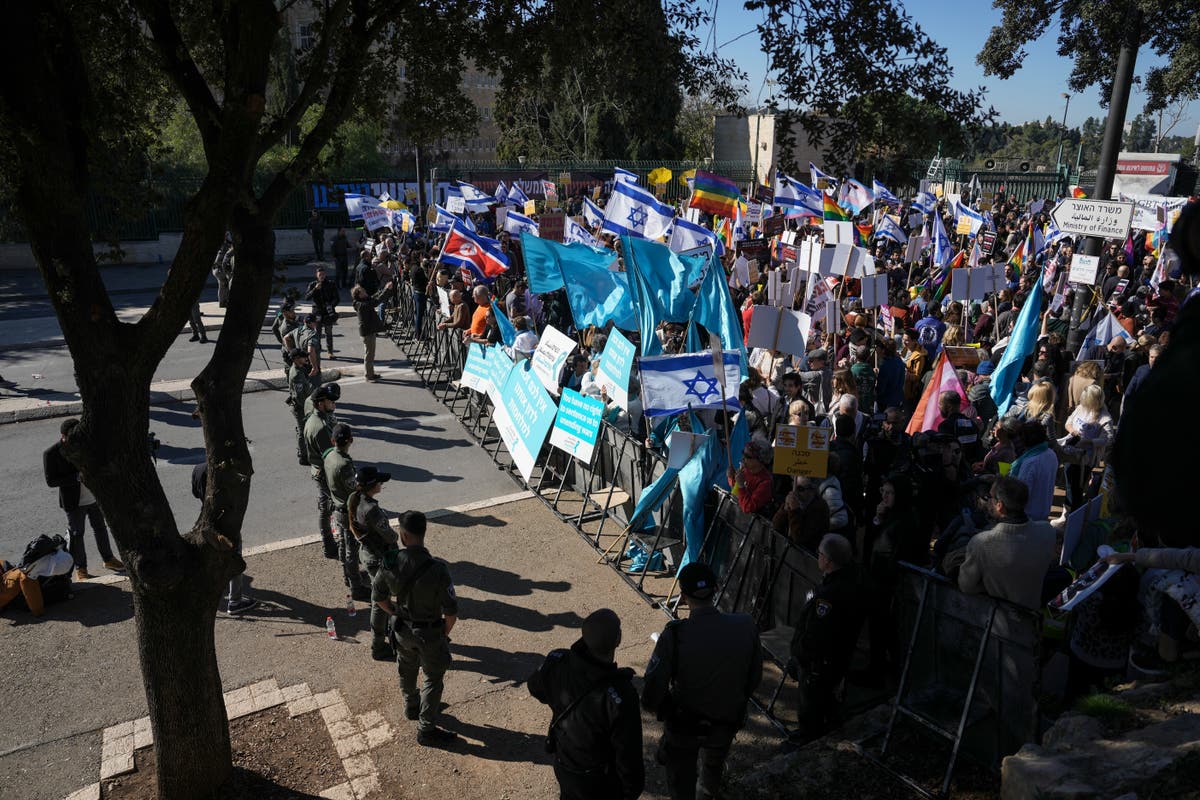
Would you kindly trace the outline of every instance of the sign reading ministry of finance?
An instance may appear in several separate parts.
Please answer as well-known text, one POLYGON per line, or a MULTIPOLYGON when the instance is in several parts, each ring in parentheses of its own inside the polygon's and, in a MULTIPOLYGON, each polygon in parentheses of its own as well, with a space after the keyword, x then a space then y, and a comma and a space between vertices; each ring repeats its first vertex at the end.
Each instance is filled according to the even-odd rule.
POLYGON ((1068 198, 1061 201, 1053 210, 1051 215, 1054 222, 1061 231, 1074 235, 1089 236, 1112 239, 1124 239, 1129 233, 1132 221, 1134 208, 1132 203, 1086 199, 1068 198))

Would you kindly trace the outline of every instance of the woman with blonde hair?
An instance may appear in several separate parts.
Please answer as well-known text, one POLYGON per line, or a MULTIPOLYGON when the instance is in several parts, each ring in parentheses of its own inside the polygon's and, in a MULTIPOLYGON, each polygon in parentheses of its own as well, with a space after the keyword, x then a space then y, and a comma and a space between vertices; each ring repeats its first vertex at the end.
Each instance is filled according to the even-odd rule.
POLYGON ((1053 384, 1048 380, 1038 380, 1029 389, 1024 403, 1013 406, 1006 416, 1014 418, 1019 421, 1038 422, 1046 429, 1048 441, 1053 442, 1057 437, 1056 423, 1054 411, 1057 394, 1053 384))
POLYGON ((1068 400, 1071 408, 1078 406, 1083 390, 1091 385, 1099 385, 1103 379, 1103 373, 1100 363, 1096 361, 1083 361, 1078 366, 1068 382, 1068 400))
POLYGON ((1073 510, 1086 502, 1085 485, 1095 466, 1106 457, 1109 446, 1114 439, 1115 427, 1111 415, 1105 406, 1104 392, 1100 385, 1092 384, 1083 389, 1079 402, 1072 411, 1065 424, 1067 435, 1060 443, 1060 460, 1065 462, 1065 478, 1066 508, 1073 510))

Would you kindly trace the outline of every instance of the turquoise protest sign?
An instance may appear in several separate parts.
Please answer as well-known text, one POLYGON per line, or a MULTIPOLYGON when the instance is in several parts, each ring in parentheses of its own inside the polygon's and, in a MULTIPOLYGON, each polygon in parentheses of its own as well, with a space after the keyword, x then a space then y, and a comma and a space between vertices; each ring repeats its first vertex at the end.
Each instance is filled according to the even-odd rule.
POLYGON ((516 367, 510 366, 499 400, 495 405, 494 421, 504 443, 523 478, 528 482, 536 459, 554 422, 556 410, 554 402, 526 361, 516 367))
POLYGON ((550 444, 586 463, 590 463, 599 431, 605 404, 596 398, 584 396, 570 388, 565 388, 560 398, 558 410, 550 436, 550 444))
POLYGON ((611 400, 624 410, 628 410, 628 389, 631 371, 636 351, 633 344, 614 328, 610 333, 601 358, 597 374, 597 378, 611 400))
POLYGON ((494 406, 499 406, 503 387, 513 366, 512 360, 497 347, 488 347, 485 351, 487 367, 488 384, 486 391, 494 406))
POLYGON ((504 358, 504 354, 499 352, 497 348, 486 347, 477 343, 471 343, 468 348, 468 352, 460 382, 463 387, 480 393, 489 392, 491 388, 491 374, 492 362, 498 361, 497 355, 504 358))

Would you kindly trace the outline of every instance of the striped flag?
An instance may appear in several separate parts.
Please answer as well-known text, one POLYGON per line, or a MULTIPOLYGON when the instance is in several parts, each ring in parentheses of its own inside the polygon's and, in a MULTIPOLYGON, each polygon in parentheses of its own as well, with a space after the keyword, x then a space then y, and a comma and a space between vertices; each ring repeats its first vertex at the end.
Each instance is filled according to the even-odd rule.
POLYGON ((909 435, 936 429, 944 419, 940 412, 939 396, 945 391, 955 391, 960 397, 962 406, 966 407, 968 403, 965 391, 953 367, 949 362, 944 349, 939 355, 938 360, 906 430, 909 435))
POLYGON ((832 176, 821 171, 814 163, 810 161, 810 167, 811 185, 815 188, 822 191, 837 185, 837 181, 832 176))
POLYGON ((901 204, 899 199, 881 183, 873 179, 872 185, 872 189, 875 199, 878 203, 895 207, 899 207, 901 204))
POLYGON ((823 198, 823 220, 828 221, 850 222, 851 218, 850 213, 839 205, 832 196, 826 195, 823 198))
POLYGON ((717 174, 697 169, 692 194, 688 206, 712 214, 728 218, 736 217, 741 193, 734 182, 717 174))

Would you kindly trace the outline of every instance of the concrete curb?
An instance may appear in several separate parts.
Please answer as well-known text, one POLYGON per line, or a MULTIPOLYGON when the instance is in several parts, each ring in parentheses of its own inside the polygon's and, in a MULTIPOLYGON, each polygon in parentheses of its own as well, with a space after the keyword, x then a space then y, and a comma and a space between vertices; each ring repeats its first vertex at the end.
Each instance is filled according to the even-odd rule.
MULTIPOLYGON (((0 425, 78 415, 82 412, 82 402, 77 400, 41 405, 35 405, 0 412, 0 425)), ((195 400, 195 393, 188 385, 174 389, 150 389, 150 406, 165 406, 180 402, 195 400)), ((243 394, 270 390, 287 388, 287 378, 280 375, 268 376, 262 373, 248 375, 243 387, 243 394)), ((322 383, 340 380, 345 377, 353 377, 358 374, 352 370, 334 370, 322 371, 322 383)), ((180 383, 178 380, 165 383, 180 383)))
MULTIPOLYGON (((66 346, 65 337, 56 337, 58 338, 8 344, 4 345, 4 351, 15 351, 53 348, 66 346)), ((204 329, 207 334, 219 333, 223 325, 223 321, 204 325, 204 329)), ((265 318, 261 330, 268 330, 274 321, 274 314, 270 313, 265 318)), ((190 335, 190 329, 185 329, 179 333, 177 338, 190 335)))

